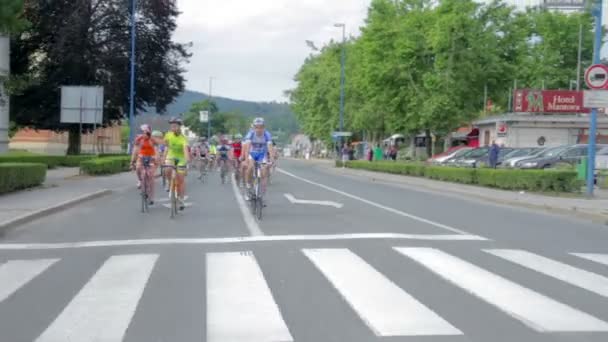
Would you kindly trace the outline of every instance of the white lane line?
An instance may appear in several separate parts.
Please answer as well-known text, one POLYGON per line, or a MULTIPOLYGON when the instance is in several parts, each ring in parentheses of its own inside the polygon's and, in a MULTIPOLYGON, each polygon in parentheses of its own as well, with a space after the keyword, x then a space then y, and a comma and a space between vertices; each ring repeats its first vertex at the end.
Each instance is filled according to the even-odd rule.
POLYGON ((303 252, 330 282, 359 316, 377 336, 410 336, 433 335, 461 335, 461 332, 388 279, 358 256, 347 249, 304 249, 303 252))
POLYGON ((235 253, 207 253, 207 336, 206 341, 212 342, 289 341, 294 341, 283 319, 262 272, 255 258, 251 252, 237 252, 235 253))
POLYGON ((305 235, 280 235, 248 236, 221 238, 183 238, 149 239, 115 240, 89 241, 57 243, 22 243, 0 244, 0 250, 34 250, 57 249, 68 249, 102 247, 132 246, 151 245, 192 245, 258 243, 273 242, 304 241, 324 241, 347 240, 374 240, 381 239, 436 241, 488 241, 487 239, 474 235, 447 234, 443 235, 431 234, 411 234, 389 233, 355 233, 351 234, 305 235))
POLYGON ((535 271, 560 280, 567 283, 574 285, 608 298, 608 278, 595 273, 573 267, 567 264, 555 261, 526 251, 505 249, 492 249, 484 251, 486 252, 517 264, 535 271))
POLYGON ((331 206, 337 208, 342 208, 343 204, 331 201, 313 200, 306 200, 296 199, 292 194, 286 193, 284 195, 288 200, 290 202, 293 204, 310 204, 314 205, 331 206))
POLYGON ((414 260, 446 280, 494 306, 533 329, 538 331, 557 332, 608 331, 608 323, 602 321, 597 318, 538 293, 437 249, 429 248, 394 248, 399 252, 414 260))
POLYGON ((339 194, 349 198, 357 200, 367 204, 390 212, 395 214, 415 220, 421 222, 456 233, 466 235, 473 235, 462 230, 443 224, 426 219, 389 207, 383 205, 363 198, 325 185, 306 179, 286 171, 280 168, 277 168, 277 171, 294 178, 302 181, 322 188, 339 194))
POLYGON ((38 259, 36 260, 12 260, 0 265, 0 302, 4 301, 7 298, 13 293, 26 284, 60 259, 38 259))
POLYGON ((87 342, 110 341, 122 341, 126 330, 129 325, 158 256, 150 254, 142 254, 138 255, 122 255, 110 257, 65 308, 55 320, 38 338, 35 342, 48 342, 71 341, 87 342))
POLYGON ((236 181, 234 174, 231 174, 231 181, 233 192, 236 198, 245 223, 252 237, 253 236, 260 236, 264 235, 258 224, 254 218, 237 186, 236 181))
POLYGON ((603 264, 608 266, 608 254, 590 253, 569 253, 571 254, 578 257, 592 261, 598 263, 603 264))

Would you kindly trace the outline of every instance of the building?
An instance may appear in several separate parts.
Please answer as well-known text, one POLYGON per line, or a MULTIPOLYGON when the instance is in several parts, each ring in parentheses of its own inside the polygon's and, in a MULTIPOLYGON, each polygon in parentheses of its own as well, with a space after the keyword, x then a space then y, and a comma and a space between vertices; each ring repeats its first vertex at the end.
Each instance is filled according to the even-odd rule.
MULTIPOLYGON (((510 147, 529 147, 544 146, 549 147, 569 144, 586 143, 588 139, 589 115, 537 115, 510 113, 502 115, 485 118, 473 122, 473 125, 479 130, 480 146, 488 146, 494 139, 498 144, 510 147)), ((608 143, 608 117, 601 114, 598 118, 598 128, 597 143, 608 143)))
MULTIPOLYGON (((12 149, 25 150, 33 152, 54 155, 65 155, 68 147, 68 132, 57 132, 50 130, 38 130, 25 128, 18 131, 10 140, 9 147, 12 149)), ((82 135, 81 148, 82 153, 118 153, 122 152, 121 141, 121 125, 109 126, 111 127, 99 128, 93 132, 82 135)))

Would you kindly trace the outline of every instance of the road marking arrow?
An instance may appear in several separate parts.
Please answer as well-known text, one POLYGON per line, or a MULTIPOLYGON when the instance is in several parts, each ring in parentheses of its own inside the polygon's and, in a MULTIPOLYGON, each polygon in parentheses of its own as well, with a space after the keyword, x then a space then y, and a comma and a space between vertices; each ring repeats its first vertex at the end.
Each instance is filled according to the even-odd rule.
POLYGON ((310 204, 328 206, 332 206, 336 208, 342 208, 343 204, 331 201, 306 200, 303 200, 297 199, 292 195, 287 193, 283 195, 293 204, 310 204))

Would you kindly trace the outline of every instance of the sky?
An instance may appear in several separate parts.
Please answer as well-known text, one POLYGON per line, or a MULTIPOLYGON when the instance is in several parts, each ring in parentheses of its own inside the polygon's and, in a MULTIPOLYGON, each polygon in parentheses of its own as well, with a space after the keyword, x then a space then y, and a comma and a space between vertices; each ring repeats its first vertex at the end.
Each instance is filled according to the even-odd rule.
MULTIPOLYGON (((193 44, 190 50, 194 55, 186 66, 186 89, 209 93, 209 78, 213 76, 213 89, 212 94, 235 99, 258 101, 287 101, 283 91, 295 88, 294 76, 305 59, 312 52, 304 41, 311 40, 319 47, 331 40, 341 40, 341 29, 334 27, 334 23, 345 23, 347 35, 358 36, 365 19, 370 0, 177 0, 178 8, 182 13, 178 19, 178 26, 174 37, 176 41, 193 44)), ((523 6, 537 3, 542 0, 507 0, 513 4, 523 6)))

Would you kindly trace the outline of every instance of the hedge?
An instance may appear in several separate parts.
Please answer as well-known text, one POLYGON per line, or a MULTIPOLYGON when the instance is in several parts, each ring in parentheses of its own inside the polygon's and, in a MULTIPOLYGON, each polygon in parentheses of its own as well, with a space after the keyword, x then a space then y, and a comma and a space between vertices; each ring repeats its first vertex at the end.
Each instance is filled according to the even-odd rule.
POLYGON ((114 157, 108 157, 98 158, 82 161, 80 164, 80 168, 81 172, 86 174, 93 175, 102 175, 113 174, 122 172, 129 171, 131 158, 130 156, 116 156, 114 157))
POLYGON ((47 166, 45 164, 37 163, 2 163, 0 166, 0 193, 5 193, 27 188, 37 186, 43 183, 46 177, 47 166))
MULTIPOLYGON (((13 155, 10 154, 6 155, 0 155, 0 164, 5 163, 39 163, 46 164, 50 170, 59 166, 66 167, 76 167, 80 166, 81 162, 84 161, 93 159, 97 157, 96 155, 69 155, 65 156, 49 155, 35 155, 19 154, 13 155)), ((111 155, 108 157, 125 156, 123 155, 111 155)), ((101 155, 98 157, 102 157, 106 155, 101 155)))
MULTIPOLYGON (((582 184, 577 178, 576 172, 571 170, 523 170, 476 168, 463 168, 432 166, 420 163, 408 163, 388 161, 347 161, 345 167, 413 176, 423 176, 431 179, 461 183, 479 185, 509 190, 547 191, 560 192, 579 192, 582 184)), ((336 166, 342 167, 342 162, 337 161, 336 166)))

